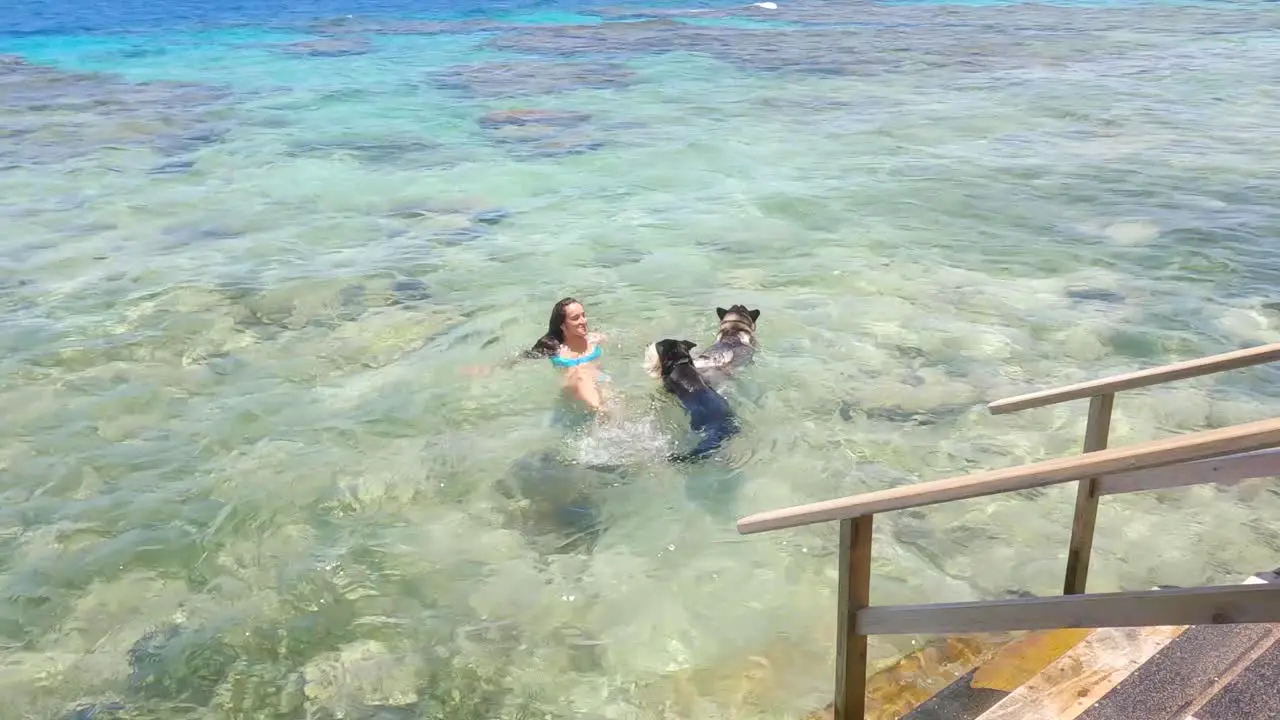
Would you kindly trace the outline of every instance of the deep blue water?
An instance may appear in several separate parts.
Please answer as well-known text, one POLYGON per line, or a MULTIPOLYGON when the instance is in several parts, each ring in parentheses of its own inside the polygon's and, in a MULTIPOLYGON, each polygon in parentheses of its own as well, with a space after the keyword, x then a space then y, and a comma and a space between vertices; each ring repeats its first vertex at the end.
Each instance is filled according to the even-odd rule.
MULTIPOLYGON (((147 0, 111 0, 104 2, 65 0, 11 0, 0 5, 0 35, 142 32, 206 26, 249 25, 290 25, 346 15, 376 17, 453 19, 473 17, 498 17, 539 13, 567 13, 594 7, 719 8, 750 4, 746 2, 694 0, 647 0, 643 2, 619 2, 615 0, 427 0, 247 0, 174 0, 166 3, 147 0)), ((1206 5, 1222 8, 1251 5, 1228 0, 1058 0, 1040 4, 1125 6, 1185 4, 1206 5)), ((1015 3, 1020 0, 893 0, 881 4, 985 5, 1015 3)), ((855 2, 849 6, 851 16, 862 3, 855 2)))
MULTIPOLYGON (((129 31, 149 31, 200 26, 291 24, 346 15, 380 17, 449 19, 480 16, 495 17, 533 12, 564 11, 593 6, 617 5, 607 0, 493 0, 447 2, 440 0, 228 0, 177 0, 162 2, 147 0, 112 0, 108 2, 65 0, 11 0, 0 5, 0 34, 60 34, 129 31)), ((715 4, 693 0, 678 7, 714 7, 735 4, 730 2, 715 4)), ((678 6, 669 2, 639 3, 651 7, 678 6)))

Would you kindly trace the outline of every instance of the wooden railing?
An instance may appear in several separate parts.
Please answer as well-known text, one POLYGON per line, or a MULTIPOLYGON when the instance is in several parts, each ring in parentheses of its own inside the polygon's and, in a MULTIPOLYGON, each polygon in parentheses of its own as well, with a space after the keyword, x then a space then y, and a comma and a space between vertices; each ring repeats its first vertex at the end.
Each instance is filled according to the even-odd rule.
MULTIPOLYGON (((1280 360, 1280 342, 1168 365, 1051 390, 1032 393, 996 401, 988 404, 991 414, 1005 414, 1090 397, 1090 403, 1083 452, 1087 453, 1105 449, 1108 445, 1111 415, 1116 393, 1163 383, 1237 369, 1280 360)), ((1098 505, 1098 478, 1094 477, 1079 482, 1064 584, 1064 594, 1079 594, 1085 591, 1098 505)))
POLYGON ((739 533, 747 534, 840 520, 837 662, 834 707, 836 720, 861 720, 865 714, 868 634, 960 633, 1065 628, 1280 622, 1280 584, 1242 585, 1084 595, 1099 497, 1108 494, 1280 476, 1280 417, 1109 449, 1106 444, 1116 392, 1280 360, 1278 343, 996 401, 987 406, 994 415, 1091 397, 1083 454, 755 514, 738 521, 739 533), (870 607, 870 565, 874 514, 1059 484, 1079 482, 1063 597, 883 607, 870 607))

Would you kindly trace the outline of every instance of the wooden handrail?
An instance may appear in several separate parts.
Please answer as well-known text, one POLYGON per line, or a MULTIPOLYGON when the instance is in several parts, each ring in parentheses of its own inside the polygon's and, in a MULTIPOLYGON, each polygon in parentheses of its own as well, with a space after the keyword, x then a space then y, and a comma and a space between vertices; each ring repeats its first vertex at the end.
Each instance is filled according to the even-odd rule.
POLYGON ((1248 367, 1280 360, 1280 342, 1264 345, 1127 373, 1048 390, 1040 391, 993 401, 986 406, 991 414, 1005 414, 1095 396, 1115 393, 1162 383, 1248 367))
POLYGON ((1249 477, 1280 477, 1280 450, 1273 449, 1280 437, 1280 417, 1182 437, 958 478, 847 498, 833 515, 830 502, 815 515, 811 505, 788 509, 783 519, 766 513, 741 520, 740 532, 757 532, 840 518, 839 614, 833 720, 863 720, 866 708, 867 637, 873 634, 985 632, 1031 629, 1280 622, 1280 574, 1256 577, 1271 586, 1246 588, 1230 586, 1087 595, 1081 590, 1060 597, 875 607, 869 604, 873 513, 1068 481, 1076 474, 1102 472, 1100 487, 1110 492, 1128 492, 1219 481, 1233 482, 1249 477), (1108 468, 1125 465, 1129 470, 1106 475, 1108 468), (996 474, 1001 488, 992 490, 991 476, 996 474), (886 494, 904 490, 903 497, 886 499, 886 494), (1241 452, 1259 442, 1268 448, 1241 452))
POLYGON ((979 629, 1122 626, 1160 622, 1198 623, 1280 622, 1280 587, 1256 592, 1224 588, 1088 596, 1085 592, 1099 498, 1106 494, 1280 475, 1280 417, 1108 450, 1110 422, 1116 392, 1280 360, 1280 343, 1275 343, 995 401, 987 406, 996 415, 1088 397, 1090 401, 1083 455, 950 478, 754 514, 737 521, 741 535, 840 519, 840 579, 834 720, 862 720, 865 711, 867 658, 866 643, 868 634, 933 631, 945 633, 979 629), (1078 481, 1078 486, 1062 598, 923 606, 869 607, 872 525, 874 514, 1078 481))
POLYGON ((1280 446, 1280 417, 1223 428, 1209 430, 1074 456, 1052 459, 1031 464, 875 491, 858 495, 759 513, 740 519, 737 526, 742 535, 930 505, 1040 487, 1120 472, 1130 472, 1219 456, 1280 446))
MULTIPOLYGON (((1237 369, 1280 360, 1280 343, 1272 343, 1072 385, 998 400, 987 404, 991 414, 1004 414, 1089 397, 1090 403, 1083 452, 1090 453, 1107 448, 1112 410, 1116 393, 1167 382, 1237 369)), ((1083 593, 1087 582, 1099 498, 1102 494, 1099 477, 1087 477, 1079 481, 1068 549, 1064 583, 1064 594, 1083 593)))

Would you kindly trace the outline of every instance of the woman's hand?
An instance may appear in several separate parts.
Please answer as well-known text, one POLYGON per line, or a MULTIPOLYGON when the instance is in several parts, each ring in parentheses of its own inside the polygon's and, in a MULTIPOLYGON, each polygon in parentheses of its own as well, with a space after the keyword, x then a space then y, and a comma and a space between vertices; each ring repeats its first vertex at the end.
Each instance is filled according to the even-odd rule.
POLYGON ((493 368, 486 366, 472 365, 474 366, 464 366, 460 371, 467 376, 475 378, 486 377, 493 372, 493 368))

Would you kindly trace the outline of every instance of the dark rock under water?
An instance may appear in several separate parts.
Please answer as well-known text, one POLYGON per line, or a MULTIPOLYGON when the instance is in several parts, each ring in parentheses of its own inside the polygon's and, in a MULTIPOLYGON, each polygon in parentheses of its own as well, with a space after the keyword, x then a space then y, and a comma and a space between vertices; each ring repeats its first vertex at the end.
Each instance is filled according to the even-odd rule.
POLYGON ((431 295, 425 282, 416 278, 403 278, 394 282, 392 286, 393 299, 391 304, 396 305, 409 304, 429 300, 431 295))
POLYGON ((508 23, 480 18, 453 20, 419 20, 388 18, 360 17, 347 15, 334 18, 306 23, 300 27, 289 28, 331 37, 344 37, 354 35, 424 35, 457 34, 498 31, 511 27, 508 23))
POLYGON ((1101 288, 1085 287, 1079 288, 1071 288, 1066 291, 1066 297, 1076 300, 1101 302, 1112 304, 1119 304, 1125 302, 1125 296, 1118 292, 1101 288))
POLYGON ((615 63, 583 63, 536 60, 516 63, 507 62, 457 66, 430 75, 432 84, 443 89, 461 92, 474 98, 493 99, 553 94, 585 89, 611 89, 628 87, 633 84, 636 73, 625 66, 615 63))
POLYGON ((239 238, 245 235, 241 230, 214 222, 205 224, 177 224, 169 226, 163 229, 164 236, 180 244, 190 244, 239 238))
POLYGON ((458 164, 459 155, 428 139, 413 137, 371 139, 336 137, 331 139, 306 140, 294 143, 283 153, 289 157, 333 159, 349 157, 359 162, 375 165, 410 166, 417 168, 446 168, 458 164))
POLYGON ((857 417, 865 417, 869 419, 904 425, 929 426, 956 419, 974 407, 970 404, 945 404, 922 410, 911 410, 893 406, 864 407, 846 400, 839 403, 838 413, 843 420, 850 422, 857 417))
POLYGON ((472 214, 471 218, 473 222, 488 225, 496 225, 504 221, 510 217, 509 211, 500 208, 481 211, 472 214))
POLYGON ((186 174, 195 168, 196 161, 193 159, 177 159, 154 167, 148 171, 148 174, 155 175, 163 175, 186 174))
MULTIPOLYGON (((705 55, 750 71, 818 75, 873 76, 892 72, 942 70, 967 73, 1014 71, 1044 63, 1089 62, 1091 49, 1072 40, 1073 34, 1058 32, 1061 27, 1079 28, 1082 32, 1118 29, 1133 19, 1126 10, 1085 17, 1066 8, 1043 5, 1027 7, 1020 12, 1021 32, 1008 32, 1006 19, 997 8, 950 8, 859 3, 854 17, 847 3, 801 2, 769 10, 749 5, 700 12, 658 8, 602 8, 584 11, 606 20, 598 24, 517 26, 497 30, 487 43, 492 49, 574 61, 626 59, 664 53, 693 53, 705 55), (685 22, 708 18, 730 18, 778 22, 778 27, 769 28, 685 22), (1027 34, 1036 34, 1036 42, 1026 42, 1027 34)), ((1150 12, 1144 8, 1143 25, 1176 29, 1180 22, 1171 11, 1150 12)))
POLYGON ((165 81, 132 82, 104 73, 70 72, 26 63, 20 58, 8 56, 0 64, 0 105, 6 113, 0 117, 0 136, 23 141, 0 145, 0 166, 54 165, 96 157, 105 152, 123 149, 148 149, 176 160, 159 165, 154 171, 164 174, 189 170, 190 153, 222 142, 230 129, 223 115, 238 96, 224 88, 194 83, 165 81))
POLYGON ((111 720, 124 717, 124 713, 128 712, 130 708, 123 703, 111 701, 78 705, 67 713, 59 717, 59 720, 111 720))
POLYGON ((290 54, 312 57, 341 57, 366 54, 372 51, 373 46, 368 40, 360 38, 325 38, 316 40, 303 41, 285 45, 279 47, 280 51, 290 54))
POLYGON ((236 659, 236 652, 218 637, 217 632, 210 628, 191 628, 176 623, 145 633, 128 651, 127 660, 131 669, 128 686, 131 693, 144 697, 206 705, 211 701, 218 685, 226 676, 236 659))
POLYGON ((580 125, 591 119, 591 114, 582 111, 528 108, 519 109, 492 111, 481 116, 476 122, 483 128, 490 129, 510 126, 569 127, 580 125))

